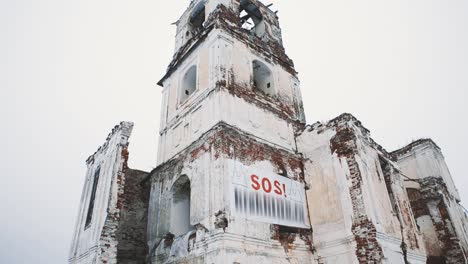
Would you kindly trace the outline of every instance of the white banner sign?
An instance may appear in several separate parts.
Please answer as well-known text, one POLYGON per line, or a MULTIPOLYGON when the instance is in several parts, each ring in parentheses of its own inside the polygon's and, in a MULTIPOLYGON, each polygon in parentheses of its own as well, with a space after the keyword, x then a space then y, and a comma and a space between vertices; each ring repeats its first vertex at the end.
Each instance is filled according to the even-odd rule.
POLYGON ((304 185, 301 183, 279 175, 267 171, 255 170, 238 162, 231 162, 233 174, 231 180, 231 210, 236 216, 243 217, 250 220, 293 227, 306 228, 310 228, 308 219, 304 185))

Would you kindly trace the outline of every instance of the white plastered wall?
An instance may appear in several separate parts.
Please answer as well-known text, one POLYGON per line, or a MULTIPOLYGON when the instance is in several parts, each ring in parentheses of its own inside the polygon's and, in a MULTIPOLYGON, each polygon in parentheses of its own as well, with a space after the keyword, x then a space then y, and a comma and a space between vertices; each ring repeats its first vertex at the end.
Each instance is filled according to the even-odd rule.
POLYGON ((97 151, 87 165, 88 167, 76 225, 70 253, 70 263, 83 264, 94 263, 99 258, 100 252, 100 244, 102 230, 108 215, 116 212, 117 208, 118 185, 116 181, 117 175, 121 170, 123 165, 122 148, 127 144, 133 125, 132 123, 123 122, 107 141, 105 145, 97 151), (85 227, 86 218, 91 195, 95 171, 100 166, 100 174, 95 196, 94 207, 91 223, 89 227, 85 227))
POLYGON ((440 150, 436 146, 428 142, 423 143, 423 144, 416 146, 413 150, 402 156, 398 157, 398 164, 403 174, 414 179, 421 179, 427 177, 439 177, 443 179, 446 184, 450 194, 454 196, 456 200, 460 201, 460 197, 457 189, 454 183, 444 158, 440 150))
MULTIPOLYGON (((203 235, 197 234, 197 244, 186 260, 190 263, 195 259, 200 258, 204 259, 203 263, 241 263, 278 264, 297 263, 312 264, 316 263, 312 253, 304 241, 297 236, 294 243, 294 247, 288 254, 278 240, 272 239, 271 224, 252 221, 233 215, 230 209, 231 201, 230 180, 240 166, 235 166, 239 161, 226 158, 222 155, 216 158, 212 152, 206 152, 195 159, 186 161, 180 175, 187 175, 191 182, 191 197, 190 220, 192 225, 201 224, 206 231, 203 235), (224 211, 229 219, 229 227, 225 230, 215 227, 216 215, 220 211, 224 211)), ((149 227, 156 223, 148 235, 150 242, 150 248, 158 243, 170 229, 170 195, 166 195, 170 190, 172 183, 178 179, 179 175, 175 175, 172 179, 167 178, 154 182, 151 193, 149 213, 150 217, 149 227)), ((250 169, 259 171, 260 175, 262 171, 275 172, 274 167, 270 161, 260 161, 248 165, 250 169)), ((156 250, 156 254, 161 253, 162 249, 156 250)), ((153 263, 157 263, 155 259, 153 263)))
MULTIPOLYGON (((412 150, 405 154, 398 157, 398 163, 404 175, 413 179, 422 179, 428 177, 437 177, 442 178, 447 187, 451 197, 445 197, 444 200, 456 233, 460 240, 462 247, 466 250, 468 250, 468 222, 463 209, 459 203, 460 199, 459 193, 454 183, 443 155, 440 149, 431 142, 427 141, 419 145, 415 146, 412 150)), ((426 217, 417 220, 417 221, 425 235, 427 243, 431 243, 430 238, 434 236, 434 229, 432 221, 426 217)), ((415 185, 408 181, 407 187, 412 188, 419 188, 419 185, 415 185)), ((438 247, 432 247, 435 249, 438 247)))
POLYGON ((275 145, 290 150, 295 149, 293 126, 270 111, 232 95, 224 89, 216 89, 218 81, 229 81, 228 72, 234 72, 234 82, 251 88, 252 60, 263 60, 273 72, 276 92, 278 97, 292 105, 301 99, 297 92, 299 83, 297 79, 286 71, 280 66, 270 64, 258 56, 253 54, 245 45, 227 36, 220 31, 216 31, 197 48, 198 52, 193 53, 185 59, 164 83, 159 150, 158 155, 158 164, 163 163, 188 146, 220 121, 241 129, 275 145), (181 104, 178 99, 181 80, 186 70, 193 66, 197 65, 198 75, 197 82, 198 88, 186 101, 181 104))
MULTIPOLYGON (((358 263, 356 256, 356 246, 352 232, 353 218, 353 207, 350 195, 351 182, 349 169, 345 158, 338 157, 336 153, 331 153, 331 140, 336 134, 335 127, 321 129, 316 127, 314 131, 305 130, 297 139, 298 150, 308 160, 305 165, 306 171, 306 182, 310 183, 310 188, 307 192, 311 221, 314 232, 314 244, 317 250, 318 256, 328 263, 358 263)), ((351 122, 347 126, 352 128, 357 138, 356 142, 357 150, 355 157, 361 176, 362 199, 365 206, 366 214, 374 224, 377 230, 377 239, 383 250, 385 263, 404 263, 401 247, 402 238, 401 234, 400 223, 392 207, 382 170, 380 166, 378 152, 368 144, 360 129, 351 122)), ((414 263, 425 263, 425 253, 423 249, 409 250, 408 258, 414 263)))

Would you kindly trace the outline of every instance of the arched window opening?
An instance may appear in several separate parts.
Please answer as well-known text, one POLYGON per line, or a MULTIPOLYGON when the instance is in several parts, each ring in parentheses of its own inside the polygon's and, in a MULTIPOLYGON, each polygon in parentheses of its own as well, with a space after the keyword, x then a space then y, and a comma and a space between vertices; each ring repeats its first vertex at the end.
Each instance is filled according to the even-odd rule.
POLYGON ((184 235, 194 229, 194 227, 190 225, 190 202, 191 192, 190 181, 187 176, 181 176, 174 184, 172 188, 172 195, 171 218, 171 228, 170 232, 177 237, 184 235))
POLYGON ((252 64, 253 64, 253 84, 254 90, 256 90, 268 95, 273 95, 275 94, 273 84, 273 75, 270 69, 263 63, 257 60, 254 60, 252 64))
POLYGON ((190 67, 184 75, 183 78, 181 85, 180 99, 180 103, 182 103, 185 101, 196 91, 197 87, 197 68, 194 64, 194 66, 190 67))
POLYGON ((263 36, 265 32, 265 25, 262 14, 256 5, 249 0, 240 0, 240 16, 241 24, 242 28, 246 29, 252 33, 259 37, 263 36))
MULTIPOLYGON (((194 36, 195 35, 202 30, 204 26, 205 18, 205 4, 204 2, 200 2, 193 10, 193 11, 190 16, 189 23, 190 21, 191 30, 194 36)), ((187 34, 188 36, 188 31, 187 34)))

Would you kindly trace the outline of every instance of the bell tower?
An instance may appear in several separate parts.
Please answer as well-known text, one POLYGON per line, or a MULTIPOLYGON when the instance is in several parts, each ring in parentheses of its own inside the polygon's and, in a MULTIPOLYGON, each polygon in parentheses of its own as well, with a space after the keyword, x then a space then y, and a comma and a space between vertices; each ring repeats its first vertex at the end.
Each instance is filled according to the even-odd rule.
POLYGON ((173 58, 165 74, 158 84, 163 87, 163 100, 162 104, 158 164, 166 161, 191 144, 202 134, 212 128, 216 123, 224 122, 252 134, 286 149, 294 150, 294 128, 303 124, 305 120, 297 75, 292 60, 286 55, 282 42, 281 32, 277 15, 258 0, 195 0, 176 23, 177 27, 175 50, 173 58))
POLYGON ((285 53, 278 18, 275 12, 258 0, 193 0, 178 21, 174 54, 166 73, 158 83, 162 88, 162 105, 157 167, 150 175, 151 191, 149 207, 148 234, 149 257, 153 263, 175 263, 183 259, 189 263, 313 263, 310 223, 305 200, 303 159, 297 152, 295 133, 304 126, 305 120, 297 74, 292 61, 285 53))

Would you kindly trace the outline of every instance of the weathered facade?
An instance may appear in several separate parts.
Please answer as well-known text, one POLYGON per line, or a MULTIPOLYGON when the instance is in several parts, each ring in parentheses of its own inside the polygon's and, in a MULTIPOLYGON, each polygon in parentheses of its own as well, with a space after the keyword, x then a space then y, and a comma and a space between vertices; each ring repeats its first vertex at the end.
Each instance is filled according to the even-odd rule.
POLYGON ((424 244, 415 222, 402 176, 397 165, 392 160, 390 155, 379 145, 370 138, 368 130, 355 118, 348 114, 344 114, 327 123, 318 123, 306 127, 297 140, 299 149, 307 160, 305 164, 306 172, 306 181, 310 183, 311 188, 307 192, 311 219, 313 230, 313 243, 316 249, 318 259, 326 263, 425 263, 426 259, 424 244))
POLYGON ((70 263, 307 263, 313 264, 332 263, 466 263, 467 247, 467 217, 440 150, 431 142, 423 139, 391 154, 371 139, 369 131, 352 115, 344 114, 328 122, 306 125, 298 79, 292 60, 285 54, 277 15, 258 0, 194 0, 177 23, 176 46, 173 59, 159 84, 163 87, 159 146, 156 168, 148 174, 128 169, 126 165, 128 139, 132 125, 126 122, 116 127, 104 146, 88 160, 88 172, 70 257, 70 263))
POLYGON ((460 204, 460 197, 457 189, 453 181, 440 149, 431 139, 422 139, 392 153, 393 158, 398 164, 402 172, 408 179, 405 183, 417 223, 424 238, 426 248, 428 257, 428 263, 466 263, 468 255, 468 224, 466 211, 460 204))
POLYGON ((148 192, 148 188, 141 184, 148 173, 128 168, 127 164, 128 156, 128 141, 133 127, 133 123, 123 122, 114 128, 107 138, 105 144, 99 148, 97 152, 88 158, 86 178, 80 204, 76 226, 71 247, 69 263, 144 263, 148 251, 146 244, 146 232, 148 192))
POLYGON ((189 262, 212 263, 306 263, 313 259, 312 236, 305 203, 296 204, 282 195, 254 197, 245 187, 247 183, 243 176, 257 175, 254 180, 271 192, 274 184, 281 185, 280 180, 267 183, 266 176, 281 177, 303 192, 305 183, 301 156, 296 152, 295 133, 305 123, 297 76, 292 62, 287 56, 282 45, 281 32, 276 14, 258 1, 219 1, 192 1, 190 6, 177 23, 176 50, 174 58, 160 84, 163 88, 163 99, 158 162, 159 166, 150 174, 151 190, 148 227, 148 235, 151 263, 176 263, 182 259, 189 262), (284 222, 295 222, 293 227, 269 223, 273 215, 284 222), (285 211, 292 207, 287 213, 278 209, 281 202, 285 211), (250 19, 252 28, 245 24, 250 19), (182 215, 186 220, 175 219, 182 215))

